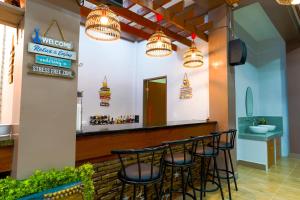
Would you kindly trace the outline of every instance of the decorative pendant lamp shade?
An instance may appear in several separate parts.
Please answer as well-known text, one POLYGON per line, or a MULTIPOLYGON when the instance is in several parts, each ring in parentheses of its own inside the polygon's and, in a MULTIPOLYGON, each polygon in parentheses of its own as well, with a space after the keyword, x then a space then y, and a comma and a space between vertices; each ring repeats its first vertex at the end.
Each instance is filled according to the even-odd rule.
MULTIPOLYGON (((172 44, 170 39, 165 35, 163 31, 159 30, 158 30, 152 35, 151 35, 147 42, 146 49, 146 54, 153 57, 164 57, 170 55, 172 52, 172 44)), ((157 14, 156 17, 158 22, 162 20, 162 16, 157 14)))
POLYGON ((101 3, 98 7, 91 11, 87 17, 86 23, 85 26, 85 31, 88 36, 93 39, 103 41, 111 41, 119 39, 120 37, 121 32, 119 20, 117 16, 113 11, 109 9, 109 7, 101 3))
POLYGON ((276 0, 279 4, 284 5, 293 5, 300 4, 300 0, 276 0))
POLYGON ((197 49, 197 48, 194 41, 195 35, 192 36, 193 40, 191 47, 185 52, 183 57, 184 63, 183 62, 184 67, 190 68, 194 68, 201 67, 203 64, 203 56, 201 51, 197 49))
POLYGON ((172 46, 171 41, 162 31, 158 30, 149 38, 146 47, 146 54, 150 56, 157 57, 162 57, 170 55, 172 52, 172 46))

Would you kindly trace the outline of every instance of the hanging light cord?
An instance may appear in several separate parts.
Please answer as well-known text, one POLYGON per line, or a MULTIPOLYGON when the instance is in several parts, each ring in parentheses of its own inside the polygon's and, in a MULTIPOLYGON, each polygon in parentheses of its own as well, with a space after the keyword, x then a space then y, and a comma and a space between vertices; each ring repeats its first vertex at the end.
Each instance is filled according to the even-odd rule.
POLYGON ((157 24, 157 29, 159 29, 160 31, 161 27, 159 23, 163 20, 163 16, 161 14, 157 13, 155 13, 157 24))
POLYGON ((194 33, 191 34, 192 40, 194 42, 196 38, 196 34, 194 33))

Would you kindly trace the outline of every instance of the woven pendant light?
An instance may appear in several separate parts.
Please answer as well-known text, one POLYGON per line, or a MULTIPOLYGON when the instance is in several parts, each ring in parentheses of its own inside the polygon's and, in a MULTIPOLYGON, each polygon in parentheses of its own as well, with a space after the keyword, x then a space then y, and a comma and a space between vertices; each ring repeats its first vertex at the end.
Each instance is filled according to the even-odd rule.
POLYGON ((192 38, 193 40, 191 46, 184 54, 183 59, 184 61, 183 66, 189 68, 195 68, 200 67, 202 66, 204 62, 203 61, 203 56, 201 51, 197 49, 197 48, 194 41, 196 36, 195 34, 192 34, 192 38))
POLYGON ((87 18, 85 26, 85 31, 88 36, 93 39, 103 41, 111 41, 119 39, 120 37, 121 32, 119 20, 117 16, 113 11, 109 9, 109 7, 103 4, 100 4, 100 5, 90 12, 87 18))
POLYGON ((293 5, 300 4, 300 0, 276 0, 279 4, 284 5, 293 5))
MULTIPOLYGON (((164 57, 170 55, 172 52, 172 45, 171 41, 161 30, 157 30, 153 35, 151 35, 147 42, 146 49, 146 53, 148 56, 157 57, 164 57)), ((162 16, 157 14, 156 17, 158 22, 162 20, 162 16)))

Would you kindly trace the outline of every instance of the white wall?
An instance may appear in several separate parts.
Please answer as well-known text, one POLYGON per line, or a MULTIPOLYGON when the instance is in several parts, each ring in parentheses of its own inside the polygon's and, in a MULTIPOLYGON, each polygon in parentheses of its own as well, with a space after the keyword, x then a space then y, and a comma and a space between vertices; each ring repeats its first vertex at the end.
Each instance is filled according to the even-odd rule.
POLYGON ((204 120, 208 118, 209 99, 208 94, 208 59, 207 55, 208 47, 208 43, 198 40, 199 47, 205 55, 203 67, 195 69, 187 69, 182 67, 182 53, 188 48, 179 45, 179 50, 171 56, 163 58, 153 58, 145 55, 145 50, 146 42, 134 43, 122 40, 114 42, 96 42, 90 39, 85 35, 83 26, 80 28, 80 36, 79 62, 84 64, 79 69, 78 91, 83 91, 83 121, 87 124, 91 115, 103 115, 108 114, 113 117, 128 114, 139 114, 142 123, 143 107, 143 80, 160 76, 167 76, 167 121, 190 120, 196 119, 200 120, 204 120), (109 107, 100 107, 100 102, 98 93, 105 74, 108 79, 108 84, 112 93, 112 98, 109 107), (193 98, 186 100, 179 100, 179 94, 185 72, 187 72, 190 79, 191 86, 193 89, 193 98))
POLYGON ((186 48, 187 47, 181 47, 177 53, 173 52, 172 56, 164 58, 152 58, 145 55, 145 50, 146 42, 139 43, 137 48, 136 83, 137 89, 136 98, 137 100, 136 109, 142 117, 143 111, 142 109, 143 105, 143 80, 145 79, 163 76, 167 76, 167 121, 172 121, 191 120, 195 119, 200 120, 204 120, 208 118, 209 112, 209 107, 208 86, 209 82, 208 77, 208 56, 207 58, 208 47, 207 43, 203 42, 197 41, 198 47, 203 53, 205 55, 204 64, 201 68, 189 69, 183 67, 182 55, 186 48), (191 99, 183 100, 179 99, 180 90, 185 72, 187 72, 193 92, 193 98, 191 99))
POLYGON ((253 116, 257 116, 260 115, 260 110, 261 106, 260 101, 260 90, 258 70, 257 67, 256 67, 251 64, 247 62, 245 65, 241 66, 235 68, 236 78, 235 80, 236 84, 236 114, 237 118, 240 117, 245 117, 246 115, 246 109, 245 105, 246 95, 246 91, 248 87, 251 87, 253 94, 253 101, 254 105, 253 110, 253 116))
POLYGON ((260 114, 258 115, 265 116, 281 116, 283 115, 282 111, 283 107, 282 96, 283 93, 281 76, 282 71, 281 70, 281 65, 280 58, 275 59, 277 60, 272 60, 268 63, 258 68, 259 84, 260 105, 260 114))
POLYGON ((80 27, 80 38, 79 59, 80 63, 83 63, 83 66, 79 68, 78 77, 78 90, 83 92, 83 121, 88 124, 90 115, 109 115, 113 117, 128 114, 134 114, 135 96, 135 79, 136 57, 135 50, 136 44, 124 40, 120 40, 115 42, 99 42, 89 39, 84 32, 84 27, 80 27), (100 107, 99 90, 102 86, 102 82, 105 75, 108 80, 108 87, 110 87, 112 94, 109 107, 100 107))
MULTIPOLYGON (((0 120, 1 118, 1 123, 7 124, 11 124, 12 122, 13 98, 13 94, 14 84, 9 84, 9 78, 8 73, 9 75, 10 61, 10 54, 12 46, 12 38, 14 34, 15 36, 16 29, 8 26, 5 27, 6 34, 4 34, 4 25, 0 25, 0 47, 1 45, 0 54, 0 67, 2 63, 3 64, 2 69, 4 70, 0 72, 1 77, 2 75, 1 92, 0 91, 1 98, 1 113, 0 120), (3 37, 5 35, 5 45, 4 47, 3 41, 3 37), (4 56, 4 60, 2 60, 2 55, 4 56)), ((16 35, 15 37, 15 43, 16 41, 16 35)), ((16 61, 15 62, 15 67, 16 65, 16 61)), ((16 56, 15 60, 17 60, 16 56)))
POLYGON ((286 83, 286 79, 285 72, 286 68, 285 55, 285 44, 283 40, 279 38, 276 40, 269 40, 254 44, 250 44, 252 58, 256 58, 255 67, 253 64, 247 63, 242 66, 236 67, 236 106, 237 118, 246 116, 245 105, 245 99, 246 89, 249 85, 252 89, 254 98, 254 116, 282 116, 283 118, 282 156, 287 156, 289 152, 289 139, 288 141, 289 134, 288 123, 287 106, 286 83))

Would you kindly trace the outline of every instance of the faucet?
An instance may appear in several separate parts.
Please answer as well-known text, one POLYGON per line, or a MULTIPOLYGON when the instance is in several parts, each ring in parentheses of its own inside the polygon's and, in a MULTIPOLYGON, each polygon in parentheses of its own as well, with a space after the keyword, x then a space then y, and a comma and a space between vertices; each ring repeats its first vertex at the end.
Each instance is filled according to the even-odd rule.
POLYGON ((257 123, 257 122, 255 118, 254 117, 252 124, 254 127, 257 123))

